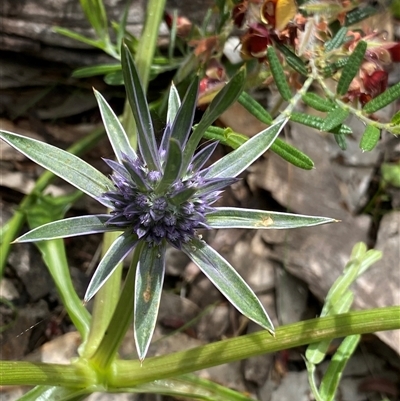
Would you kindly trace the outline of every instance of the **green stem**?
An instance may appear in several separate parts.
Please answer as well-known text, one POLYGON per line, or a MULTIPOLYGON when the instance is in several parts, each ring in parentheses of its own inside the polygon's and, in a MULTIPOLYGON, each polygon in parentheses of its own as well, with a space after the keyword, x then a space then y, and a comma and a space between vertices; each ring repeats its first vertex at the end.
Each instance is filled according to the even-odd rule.
POLYGON ((345 314, 313 319, 280 327, 276 331, 274 339, 267 331, 261 331, 252 334, 218 342, 168 355, 145 359, 142 367, 140 361, 118 361, 108 382, 110 387, 120 387, 133 386, 147 382, 172 377, 206 368, 231 362, 254 356, 278 351, 328 339, 342 337, 355 334, 362 334, 385 330, 394 330, 400 328, 400 305, 363 311, 357 311, 345 314))
MULTIPOLYGON (((86 343, 82 344, 80 350, 80 354, 83 358, 88 359, 94 355, 105 334, 116 307, 119 298, 123 265, 120 263, 114 272, 104 285, 100 289, 96 295, 93 308, 91 324, 88 338, 86 343)), ((114 241, 120 234, 120 232, 106 232, 103 238, 102 255, 103 256, 114 241)))
POLYGON ((127 331, 132 321, 134 304, 134 286, 136 270, 143 244, 139 244, 135 250, 122 292, 114 314, 108 326, 106 333, 91 360, 92 365, 102 372, 106 371, 110 364, 114 360, 119 347, 124 338, 127 331))
MULTIPOLYGON (((38 179, 33 189, 30 194, 25 196, 20 204, 18 210, 14 213, 12 218, 5 224, 1 230, 0 236, 1 240, 0 251, 0 279, 1 279, 7 260, 10 249, 11 242, 16 238, 22 227, 25 221, 25 214, 23 211, 30 207, 36 200, 36 194, 43 191, 56 176, 52 173, 46 170, 38 179)), ((105 132, 103 127, 93 131, 91 134, 78 141, 66 150, 69 152, 78 156, 84 153, 96 145, 101 137, 103 137, 105 132)))
MULTIPOLYGON (((131 387, 150 382, 176 376, 206 368, 223 364, 266 353, 274 352, 328 339, 343 337, 355 334, 363 334, 389 330, 395 330, 400 328, 400 305, 355 312, 314 319, 279 327, 274 338, 267 332, 263 331, 210 344, 192 349, 163 356, 148 358, 142 364, 138 361, 115 361, 109 371, 107 383, 103 383, 109 391, 131 387)), ((3 361, 0 365, 0 385, 33 385, 42 384, 72 387, 98 385, 98 378, 88 366, 75 364, 71 365, 62 365, 39 363, 3 361)))

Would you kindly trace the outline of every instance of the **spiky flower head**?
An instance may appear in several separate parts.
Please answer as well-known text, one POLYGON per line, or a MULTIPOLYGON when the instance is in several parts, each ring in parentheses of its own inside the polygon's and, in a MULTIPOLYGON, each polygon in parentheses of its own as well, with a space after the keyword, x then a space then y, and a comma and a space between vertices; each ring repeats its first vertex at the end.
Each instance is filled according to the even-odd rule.
POLYGON ((133 264, 129 272, 135 272, 135 283, 125 283, 124 291, 134 287, 134 303, 126 306, 133 309, 135 339, 139 357, 142 361, 147 352, 156 322, 165 270, 165 254, 167 243, 185 252, 233 305, 246 316, 273 333, 273 324, 255 294, 230 264, 195 233, 198 228, 223 228, 278 229, 310 226, 332 222, 333 219, 245 209, 216 207, 212 206, 225 187, 236 181, 236 177, 269 148, 287 121, 282 119, 253 137, 240 147, 208 167, 204 167, 216 147, 216 143, 209 144, 196 153, 200 141, 207 129, 241 94, 245 80, 245 71, 240 70, 215 97, 197 126, 192 129, 198 91, 198 76, 193 80, 182 102, 175 88, 171 87, 168 104, 167 123, 161 142, 157 145, 146 99, 129 49, 122 47, 122 64, 127 93, 135 120, 138 136, 138 153, 131 146, 127 136, 117 117, 100 93, 95 92, 107 134, 116 156, 116 160, 105 160, 113 171, 110 179, 77 157, 45 143, 0 130, 1 138, 42 166, 56 174, 109 208, 108 214, 81 216, 53 222, 37 228, 20 237, 18 242, 27 242, 113 231, 122 231, 105 254, 94 274, 86 292, 85 301, 91 299, 110 277, 120 262, 134 249, 133 264))
MULTIPOLYGON (((235 178, 203 178, 205 171, 200 169, 215 148, 216 143, 212 143, 205 148, 196 156, 192 160, 183 176, 178 176, 168 186, 162 185, 167 161, 168 150, 160 147, 158 155, 161 171, 150 170, 140 157, 133 161, 129 156, 124 155, 121 164, 111 160, 106 160, 107 164, 114 170, 111 178, 116 188, 103 194, 103 198, 112 204, 111 217, 105 224, 114 226, 134 234, 139 238, 147 242, 149 246, 159 246, 164 240, 180 250, 182 245, 188 242, 196 236, 196 229, 209 228, 206 222, 206 214, 216 210, 211 206, 217 199, 221 190, 236 180, 235 178)), ((181 152, 180 145, 176 142, 169 142, 169 146, 176 148, 173 152, 181 152)), ((168 125, 164 133, 164 137, 169 136, 171 129, 168 125)))

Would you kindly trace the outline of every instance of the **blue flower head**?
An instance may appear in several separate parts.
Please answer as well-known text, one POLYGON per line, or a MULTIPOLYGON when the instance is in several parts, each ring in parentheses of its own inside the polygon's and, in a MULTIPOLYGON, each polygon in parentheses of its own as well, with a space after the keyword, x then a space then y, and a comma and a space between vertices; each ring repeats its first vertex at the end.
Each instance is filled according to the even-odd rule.
POLYGON ((137 128, 138 153, 131 147, 126 134, 118 119, 100 93, 95 92, 107 133, 117 160, 104 160, 113 171, 110 179, 77 157, 50 145, 6 131, 0 131, 1 138, 36 162, 64 179, 108 208, 109 213, 62 219, 39 227, 18 238, 20 243, 112 231, 122 232, 110 247, 99 264, 87 289, 85 301, 91 299, 112 274, 120 262, 134 249, 137 263, 134 287, 134 332, 139 358, 144 359, 155 327, 165 270, 165 251, 168 244, 180 249, 190 257, 230 302, 243 314, 273 333, 273 325, 257 297, 232 266, 196 234, 197 229, 225 228, 278 229, 311 226, 335 221, 330 218, 295 215, 257 210, 213 206, 224 188, 236 181, 236 177, 269 148, 287 121, 280 120, 250 139, 240 147, 208 167, 204 167, 218 144, 212 143, 196 152, 203 134, 219 115, 238 98, 244 87, 245 73, 241 69, 216 96, 196 127, 192 128, 198 89, 198 77, 194 78, 182 102, 175 88, 171 87, 168 105, 167 122, 161 142, 157 145, 146 99, 130 52, 124 47, 122 51, 122 64, 127 93, 137 128))

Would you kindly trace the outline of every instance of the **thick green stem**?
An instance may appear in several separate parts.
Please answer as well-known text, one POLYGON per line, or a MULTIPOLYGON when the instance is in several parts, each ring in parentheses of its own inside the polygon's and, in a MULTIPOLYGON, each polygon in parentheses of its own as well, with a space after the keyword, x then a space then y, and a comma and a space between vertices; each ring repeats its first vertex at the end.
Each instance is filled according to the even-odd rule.
MULTIPOLYGON (((124 389, 157 380, 173 377, 206 368, 266 353, 274 352, 328 339, 344 337, 349 335, 371 333, 379 331, 400 329, 400 306, 392 306, 314 319, 280 327, 276 331, 275 339, 267 331, 261 331, 256 333, 214 343, 188 350, 163 356, 148 358, 142 364, 138 361, 115 361, 108 372, 107 378, 102 377, 102 385, 111 392, 113 388, 124 389)), ((41 384, 71 387, 98 385, 98 378, 88 366, 75 364, 71 365, 60 365, 24 362, 6 362, 0 362, 0 385, 34 385, 41 384)))
POLYGON ((108 386, 115 387, 133 386, 148 382, 172 377, 206 368, 231 362, 254 356, 278 351, 320 341, 326 339, 344 337, 349 335, 371 333, 378 331, 400 329, 400 306, 395 306, 362 311, 357 311, 345 314, 313 319, 277 328, 274 339, 267 331, 260 331, 256 333, 214 343, 165 356, 155 357, 146 359, 142 364, 138 361, 117 361, 113 370, 113 377, 109 378, 108 386))

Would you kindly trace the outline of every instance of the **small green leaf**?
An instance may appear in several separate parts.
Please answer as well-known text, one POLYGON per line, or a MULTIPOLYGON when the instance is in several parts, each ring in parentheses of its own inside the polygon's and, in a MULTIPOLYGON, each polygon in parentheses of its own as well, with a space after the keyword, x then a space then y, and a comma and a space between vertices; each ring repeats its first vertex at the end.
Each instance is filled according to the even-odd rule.
POLYGON ((341 150, 345 151, 347 148, 347 144, 345 135, 340 133, 338 134, 334 134, 334 137, 336 142, 340 148, 341 150))
POLYGON ((351 82, 356 75, 359 70, 364 57, 367 46, 367 42, 360 40, 356 47, 350 56, 347 63, 343 69, 337 86, 337 94, 342 96, 346 94, 351 82))
POLYGON ((108 226, 105 224, 110 217, 110 215, 102 214, 104 215, 92 215, 69 218, 48 223, 40 226, 17 238, 14 242, 20 243, 54 239, 59 238, 63 238, 98 233, 103 233, 109 231, 118 231, 112 226, 108 226))
POLYGON ((348 28, 346 27, 341 27, 333 38, 325 43, 324 45, 326 53, 327 52, 329 52, 340 47, 344 43, 345 43, 348 30, 348 28))
POLYGON ((381 109, 396 100, 400 98, 400 81, 394 85, 381 94, 375 98, 371 100, 364 106, 363 111, 364 113, 369 114, 373 113, 381 109))
POLYGON ((235 308, 244 315, 267 330, 274 335, 274 327, 267 313, 257 297, 248 285, 228 262, 217 252, 203 241, 195 238, 188 243, 183 245, 182 249, 193 262, 197 264, 202 271, 235 308))
POLYGON ((172 195, 169 199, 169 200, 172 204, 176 206, 180 205, 184 202, 186 201, 196 193, 198 189, 195 187, 186 187, 179 191, 178 191, 172 195))
POLYGON ((346 13, 345 24, 345 26, 351 26, 373 15, 377 14, 378 11, 379 13, 379 7, 372 6, 368 5, 369 6, 363 6, 353 9, 346 13))
POLYGON ((211 139, 217 141, 234 149, 236 149, 248 140, 249 138, 245 135, 235 132, 230 128, 223 128, 212 126, 210 126, 205 132, 203 136, 206 139, 211 139))
POLYGON ((360 148, 363 152, 366 151, 372 151, 376 146, 380 138, 380 130, 376 127, 372 125, 368 125, 365 130, 361 139, 360 144, 360 148))
POLYGON ((323 112, 329 112, 335 109, 336 105, 334 102, 329 99, 323 98, 318 95, 314 93, 307 93, 302 96, 302 100, 309 106, 315 109, 316 110, 323 112))
POLYGON ((184 149, 184 156, 182 170, 186 170, 190 163, 196 149, 204 133, 218 117, 238 99, 243 90, 246 76, 246 70, 242 68, 219 92, 214 98, 206 110, 202 118, 193 131, 184 149))
POLYGON ((120 86, 124 85, 124 82, 122 70, 118 70, 120 71, 111 72, 106 74, 103 79, 106 84, 112 86, 120 86))
POLYGON ((311 158, 310 158, 305 154, 293 146, 287 143, 279 138, 276 138, 270 149, 272 151, 287 161, 295 166, 305 170, 310 170, 314 168, 314 164, 311 158))
POLYGON ((78 41, 100 49, 104 51, 106 50, 106 46, 104 42, 101 40, 96 40, 90 39, 82 35, 76 33, 68 29, 59 27, 53 27, 53 30, 57 33, 78 41))
POLYGON ((330 133, 342 135, 345 137, 346 136, 352 134, 352 129, 348 126, 344 124, 341 124, 328 131, 330 133))
POLYGON ((132 234, 124 233, 113 242, 100 262, 89 284, 84 298, 84 302, 88 302, 99 290, 101 288, 117 267, 120 262, 131 252, 138 242, 137 236, 132 234))
POLYGON ((392 126, 393 125, 400 125, 400 110, 399 111, 398 110, 392 118, 391 121, 392 126))
POLYGON ((185 146, 188 137, 192 127, 194 115, 196 108, 197 101, 198 95, 199 81, 199 77, 197 74, 193 79, 178 110, 175 118, 173 122, 171 133, 171 137, 177 139, 182 148, 185 146))
POLYGON ((126 158, 126 155, 133 160, 137 159, 136 152, 132 148, 129 142, 129 140, 118 118, 113 111, 102 95, 94 89, 95 98, 96 97, 102 118, 108 137, 113 149, 115 155, 118 161, 122 164, 122 160, 126 158))
POLYGON ((335 74, 335 73, 346 65, 348 61, 349 57, 344 57, 334 62, 328 64, 322 69, 324 77, 330 77, 335 74))
POLYGON ((289 101, 292 97, 292 93, 286 79, 284 71, 280 61, 279 60, 275 50, 272 46, 269 46, 267 50, 267 56, 269 63, 271 71, 273 77, 278 90, 284 100, 289 101))
POLYGON ((167 152, 166 162, 164 168, 163 176, 156 188, 154 193, 164 193, 174 182, 178 178, 181 169, 182 161, 182 153, 180 145, 177 139, 173 138, 169 139, 169 144, 167 152))
POLYGON ((179 108, 181 104, 181 102, 178 91, 173 83, 171 83, 168 100, 167 120, 167 124, 169 124, 172 126, 173 121, 174 121, 179 108))
POLYGON ((255 99, 245 92, 242 92, 238 98, 238 102, 248 111, 260 121, 270 126, 273 120, 271 116, 262 105, 255 100, 255 99))
POLYGON ((80 0, 80 3, 86 17, 89 22, 94 29, 99 38, 104 39, 108 37, 108 24, 107 17, 103 2, 102 0, 80 0))
POLYGON ((150 170, 160 170, 159 160, 157 154, 157 147, 151 118, 147 102, 139 76, 132 56, 127 46, 123 45, 121 50, 122 62, 122 67, 127 95, 135 120, 138 132, 138 142, 141 153, 150 170))
MULTIPOLYGON (((271 144, 270 150, 295 166, 307 170, 311 170, 314 166, 313 161, 305 154, 293 146, 278 138, 277 137, 272 145, 271 144)), ((215 140, 234 149, 238 148, 250 139, 245 135, 234 132, 230 128, 210 127, 205 133, 203 138, 215 140)))
MULTIPOLYGON (((290 120, 316 129, 324 132, 323 126, 326 120, 318 116, 308 115, 310 114, 296 112, 292 112, 290 116, 290 120)), ((328 131, 329 132, 335 134, 348 135, 352 133, 351 128, 343 124, 341 124, 328 131)))
POLYGON ((296 55, 290 48, 285 45, 276 44, 277 47, 279 51, 283 54, 288 65, 294 69, 295 71, 304 76, 308 76, 308 71, 306 66, 301 58, 296 55))
POLYGON ((141 362, 145 359, 155 327, 160 303, 165 272, 165 245, 161 245, 156 247, 144 246, 140 254, 140 259, 137 267, 135 283, 134 310, 134 336, 139 359, 141 362))
POLYGON ((325 131, 329 131, 333 129, 338 126, 346 120, 349 115, 349 110, 340 108, 340 106, 329 112, 324 120, 324 121, 321 127, 321 130, 325 131))
POLYGON ((217 211, 207 214, 207 223, 213 228, 221 229, 226 228, 266 229, 285 229, 314 226, 328 223, 337 222, 337 220, 331 218, 293 214, 240 208, 226 207, 218 207, 217 211))
POLYGON ((337 389, 344 370, 348 361, 353 354, 360 341, 361 337, 360 335, 352 335, 345 338, 340 345, 330 361, 328 368, 323 378, 319 389, 321 397, 324 401, 330 401, 334 400, 337 389))
POLYGON ((221 159, 216 162, 210 167, 205 176, 207 178, 217 177, 222 178, 235 177, 242 172, 259 157, 268 150, 285 125, 288 120, 284 120, 278 122, 262 131, 250 139, 241 146, 221 159))
POLYGON ((0 138, 35 162, 63 179, 106 206, 112 207, 111 203, 103 199, 103 194, 113 188, 113 183, 105 176, 96 169, 78 157, 58 148, 40 141, 5 131, 0 130, 0 138))

